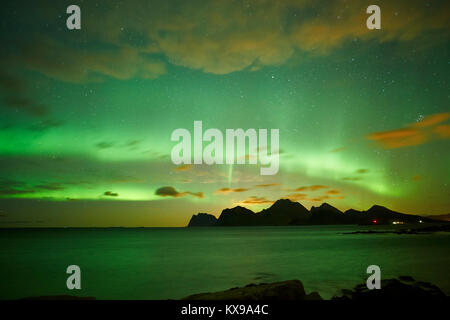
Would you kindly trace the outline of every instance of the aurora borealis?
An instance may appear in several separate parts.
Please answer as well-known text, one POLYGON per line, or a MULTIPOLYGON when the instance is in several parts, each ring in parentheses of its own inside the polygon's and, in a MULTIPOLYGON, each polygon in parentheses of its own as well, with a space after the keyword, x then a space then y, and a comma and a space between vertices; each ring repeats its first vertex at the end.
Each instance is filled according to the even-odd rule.
POLYGON ((326 202, 340 209, 367 209, 375 203, 400 212, 416 214, 444 214, 450 211, 450 151, 449 37, 450 5, 445 1, 254 1, 53 1, 23 1, 2 2, 1 25, 2 55, 0 77, 0 227, 59 226, 184 226, 192 214, 202 211, 218 215, 222 209, 240 204, 254 210, 265 208, 279 198, 291 198, 308 207, 326 202), (206 128, 275 128, 280 130, 280 168, 275 176, 261 176, 256 165, 173 165, 169 156, 174 143, 169 137, 176 128, 192 128, 195 120, 201 120, 206 128), (78 3, 82 13, 82 29, 69 31, 65 28, 66 6, 78 3), (368 30, 365 23, 367 6, 375 3, 381 7, 382 30, 368 30))

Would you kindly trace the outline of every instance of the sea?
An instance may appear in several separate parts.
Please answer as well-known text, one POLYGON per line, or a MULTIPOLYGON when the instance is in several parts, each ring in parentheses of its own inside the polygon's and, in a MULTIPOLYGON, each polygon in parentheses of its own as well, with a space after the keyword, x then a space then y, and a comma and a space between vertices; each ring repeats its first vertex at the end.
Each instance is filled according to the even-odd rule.
MULTIPOLYGON (((344 234, 350 232, 369 229, 361 226, 294 226, 290 227, 228 227, 194 228, 100 228, 0 229, 0 299, 7 299, 64 294, 94 297, 98 299, 179 299, 192 294, 217 291, 246 285, 296 279, 302 282, 307 293, 317 291, 325 300, 339 294, 341 289, 349 289, 358 284, 366 282, 368 265, 380 266, 382 279, 407 275, 419 280, 433 283, 448 295, 450 291, 450 233, 415 234, 344 234), (81 271, 81 290, 69 290, 65 283, 69 276, 66 272, 69 265, 78 265, 81 271)), ((377 225, 378 230, 385 228, 377 225)))

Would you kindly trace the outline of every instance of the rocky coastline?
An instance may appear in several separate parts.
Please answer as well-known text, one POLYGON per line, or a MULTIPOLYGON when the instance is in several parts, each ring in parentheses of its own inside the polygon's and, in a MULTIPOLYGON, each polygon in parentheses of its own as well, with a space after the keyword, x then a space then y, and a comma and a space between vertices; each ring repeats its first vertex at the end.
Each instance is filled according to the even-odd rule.
MULTIPOLYGON (((302 282, 299 280, 288 280, 277 282, 256 284, 252 283, 242 287, 237 287, 222 291, 199 293, 187 296, 179 300, 192 301, 219 301, 223 300, 238 301, 309 301, 324 300, 318 292, 306 292, 302 282)), ((346 301, 384 300, 389 301, 391 300, 442 299, 450 299, 441 289, 432 283, 416 280, 410 276, 400 276, 395 278, 381 280, 381 289, 377 289, 369 290, 365 283, 359 284, 351 289, 343 289, 336 295, 329 300, 346 301)), ((56 295, 52 296, 40 296, 23 298, 19 300, 96 300, 96 297, 83 297, 68 295, 56 295)))

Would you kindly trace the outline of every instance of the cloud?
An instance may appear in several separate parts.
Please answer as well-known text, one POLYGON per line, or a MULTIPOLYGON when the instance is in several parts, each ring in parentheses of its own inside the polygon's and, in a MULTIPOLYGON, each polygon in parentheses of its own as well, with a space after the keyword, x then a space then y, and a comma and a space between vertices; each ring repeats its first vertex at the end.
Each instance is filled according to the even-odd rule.
MULTIPOLYGON (((97 50, 85 48, 81 49, 76 47, 71 47, 58 42, 45 36, 41 36, 37 42, 31 42, 23 47, 21 58, 25 66, 32 70, 38 71, 50 77, 69 82, 81 83, 86 82, 96 82, 101 81, 106 77, 124 80, 134 77, 138 77, 144 79, 154 79, 166 73, 165 63, 140 52, 136 49, 128 46, 122 45, 122 47, 116 48, 97 50)), ((102 42, 102 38, 97 40, 102 42)))
POLYGON ((308 196, 310 195, 303 193, 299 193, 295 192, 284 197, 293 201, 301 201, 318 202, 322 201, 326 199, 340 199, 344 197, 340 195, 342 193, 338 190, 334 189, 331 190, 325 191, 325 193, 321 195, 314 194, 316 195, 312 196, 308 196), (335 197, 331 197, 333 196, 337 196, 335 197))
POLYGON ((450 117, 450 112, 446 113, 443 113, 431 115, 422 119, 422 120, 415 123, 410 126, 415 127, 421 128, 433 126, 437 124, 441 123, 449 119, 450 117))
POLYGON ((296 201, 303 200, 307 199, 307 194, 301 193, 294 193, 286 196, 284 197, 292 201, 296 201))
POLYGON ((441 138, 450 138, 450 125, 439 125, 434 128, 434 132, 441 138))
MULTIPOLYGON (((286 196, 286 198, 290 199, 292 201, 301 201, 316 202, 320 202, 326 199, 330 199, 331 198, 327 195, 318 196, 314 197, 308 197, 307 195, 299 194, 291 194, 286 196)), ((332 198, 335 199, 337 198, 332 198)))
POLYGON ((1 179, 0 182, 0 196, 11 196, 24 194, 33 193, 36 192, 26 184, 24 182, 13 180, 5 179, 1 179))
POLYGON ((188 171, 192 169, 193 167, 193 165, 191 164, 185 164, 187 165, 182 165, 177 167, 172 170, 174 171, 188 171))
POLYGON ((113 142, 100 142, 94 145, 99 149, 107 149, 112 147, 116 144, 113 142))
MULTIPOLYGON (((3 178, 7 177, 8 172, 15 177, 14 180, 29 181, 29 183, 17 189, 33 190, 35 185, 47 185, 53 181, 57 182, 78 194, 78 190, 85 190, 82 194, 87 194, 86 189, 101 187, 96 191, 97 195, 102 195, 104 191, 115 188, 113 184, 136 184, 149 183, 148 172, 153 172, 152 177, 152 181, 161 185, 167 184, 167 173, 172 167, 172 163, 158 159, 150 159, 115 161, 103 161, 95 157, 75 155, 66 156, 60 155, 6 155, 0 156, 0 166, 3 170, 3 178), (102 190, 103 186, 107 186, 106 188, 102 190)), ((73 198, 73 195, 58 192, 58 197, 66 198, 68 196, 73 198)), ((149 193, 148 198, 151 199, 155 197, 149 193)), ((95 193, 90 196, 96 199, 95 193)), ((0 185, 2 176, 0 174, 0 185)))
POLYGON ((355 172, 358 174, 364 174, 369 172, 369 170, 367 169, 359 169, 355 172))
POLYGON ((363 179, 360 177, 345 177, 343 178, 342 179, 342 180, 347 181, 358 181, 363 179))
POLYGON ((19 189, 12 187, 14 188, 0 188, 0 196, 10 196, 26 194, 30 194, 35 192, 35 190, 29 189, 19 189))
POLYGON ((319 1, 301 0, 269 1, 248 0, 244 3, 225 0, 160 1, 131 0, 121 7, 106 3, 99 6, 89 3, 83 3, 83 32, 67 38, 67 30, 61 31, 61 19, 48 19, 60 15, 62 7, 54 5, 52 1, 43 0, 28 7, 29 17, 14 20, 15 30, 26 30, 28 36, 14 36, 15 42, 26 41, 28 45, 15 45, 22 50, 10 54, 9 59, 17 60, 17 64, 61 80, 74 82, 97 81, 109 76, 116 79, 143 78, 156 78, 166 73, 166 63, 162 61, 162 57, 172 64, 215 74, 224 74, 244 70, 258 70, 265 66, 280 66, 296 56, 304 57, 327 54, 354 39, 379 43, 390 41, 425 43, 443 43, 449 34, 448 19, 449 4, 445 1, 435 2, 429 6, 424 6, 422 1, 399 0, 382 2, 382 30, 369 30, 365 25, 367 1, 355 0, 350 5, 344 0, 329 1, 325 4, 319 1), (53 39, 59 39, 64 31, 64 40, 60 42, 53 39), (34 28, 31 32, 27 24, 33 24, 34 28))
POLYGON ((236 203, 236 205, 256 205, 267 204, 271 204, 275 202, 270 200, 269 200, 264 197, 251 196, 251 197, 236 203))
POLYGON ((255 187, 260 188, 266 188, 275 186, 279 186, 282 184, 278 183, 272 183, 268 184, 261 184, 255 185, 255 187))
POLYGON ((126 147, 130 150, 137 150, 139 147, 140 142, 141 144, 141 140, 132 140, 127 142, 123 145, 126 147))
POLYGON ((330 198, 327 196, 321 196, 323 197, 318 197, 306 199, 306 201, 315 202, 320 202, 324 200, 330 198))
POLYGON ((4 98, 5 105, 16 110, 20 110, 30 115, 38 117, 48 115, 49 111, 48 107, 37 103, 30 98, 16 95, 9 95, 4 98))
POLYGON ((45 190, 53 191, 64 190, 64 188, 61 184, 57 183, 51 183, 47 184, 43 184, 35 186, 36 189, 45 190))
POLYGON ((63 121, 48 119, 40 121, 39 122, 30 126, 29 129, 32 131, 41 132, 45 131, 62 126, 64 122, 63 121))
POLYGON ((419 130, 412 128, 403 128, 405 129, 400 129, 382 132, 374 133, 367 136, 368 140, 372 140, 377 142, 387 149, 392 149, 409 146, 419 145, 425 143, 427 140, 426 136, 419 130))
POLYGON ((107 191, 102 195, 107 196, 114 197, 118 197, 119 195, 120 194, 109 191, 107 191))
POLYGON ((250 189, 244 188, 221 188, 216 191, 215 194, 221 194, 238 193, 247 191, 250 189))
POLYGON ((5 72, 0 72, 0 88, 3 92, 3 102, 5 103, 0 104, 1 106, 28 114, 28 115, 36 117, 40 117, 48 115, 50 111, 48 107, 37 102, 30 98, 27 92, 28 86, 26 82, 18 77, 5 72))
POLYGON ((183 197, 187 195, 191 195, 191 196, 199 198, 203 198, 204 196, 203 192, 192 192, 188 191, 182 192, 178 192, 174 187, 170 186, 166 186, 164 187, 158 188, 155 192, 156 195, 164 197, 175 197, 173 198, 183 197))
POLYGON ((335 149, 329 151, 333 153, 341 152, 348 149, 348 147, 341 147, 339 148, 337 148, 335 149))
POLYGON ((329 188, 328 186, 320 185, 313 185, 311 186, 303 186, 296 189, 295 190, 296 192, 303 191, 315 191, 323 189, 329 188))
POLYGON ((22 181, 5 179, 0 179, 0 196, 4 196, 6 197, 11 196, 15 196, 29 194, 33 194, 38 192, 53 191, 59 191, 66 189, 59 183, 54 182, 48 183, 43 183, 35 185, 31 185, 27 183, 22 181))
POLYGON ((367 135, 367 139, 374 141, 381 145, 383 148, 392 149, 423 144, 435 138, 436 136, 442 138, 449 138, 450 136, 449 132, 450 130, 448 125, 437 125, 449 119, 450 117, 450 113, 441 113, 428 116, 404 128, 388 131, 374 133, 367 135))

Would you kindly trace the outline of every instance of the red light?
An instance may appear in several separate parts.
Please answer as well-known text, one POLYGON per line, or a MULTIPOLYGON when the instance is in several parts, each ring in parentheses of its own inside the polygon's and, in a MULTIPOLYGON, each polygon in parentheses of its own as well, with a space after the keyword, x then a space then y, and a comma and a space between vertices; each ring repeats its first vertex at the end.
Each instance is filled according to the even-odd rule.
POLYGON ((377 222, 377 220, 373 220, 373 223, 376 224, 377 222))

